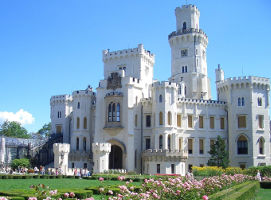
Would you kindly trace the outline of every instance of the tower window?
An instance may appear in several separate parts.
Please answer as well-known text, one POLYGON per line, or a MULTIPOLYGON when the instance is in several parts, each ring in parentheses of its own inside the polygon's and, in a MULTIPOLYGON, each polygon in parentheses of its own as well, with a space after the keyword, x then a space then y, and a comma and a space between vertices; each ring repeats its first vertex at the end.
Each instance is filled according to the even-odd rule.
POLYGON ((248 142, 246 137, 242 135, 238 138, 237 145, 237 153, 240 154, 248 154, 248 142))
POLYGON ((246 116, 242 115, 238 116, 238 128, 246 128, 246 116))
POLYGON ((86 138, 84 136, 83 141, 83 150, 86 151, 86 138))
POLYGON ((264 153, 264 139, 262 136, 259 140, 259 154, 263 155, 264 153))
POLYGON ((87 129, 87 117, 84 117, 84 129, 87 129))
POLYGON ((150 149, 151 139, 150 138, 146 138, 145 142, 146 148, 147 149, 145 150, 150 149))
POLYGON ((168 125, 172 125, 172 116, 171 112, 168 112, 168 125))
POLYGON ((134 125, 135 123, 135 127, 137 127, 138 119, 136 118, 138 118, 136 113, 135 117, 134 121, 135 119, 134 125))
POLYGON ((76 150, 79 150, 79 138, 77 136, 76 141, 76 150))
POLYGON ((120 122, 120 105, 118 102, 117 104, 112 102, 108 105, 108 122, 120 122))
POLYGON ((183 30, 186 30, 187 27, 186 22, 183 22, 183 30))
POLYGON ((78 102, 77 107, 77 109, 80 109, 80 102, 78 102))
POLYGON ((58 111, 58 118, 61 118, 61 111, 58 111))
POLYGON ((181 57, 185 57, 188 56, 188 49, 182 49, 181 52, 181 57))
POLYGON ((171 137, 172 136, 168 135, 168 150, 171 150, 171 137))
POLYGON ((161 134, 159 137, 159 149, 162 149, 163 147, 163 136, 161 134))
POLYGON ((171 174, 175 174, 175 165, 173 164, 171 164, 171 174))
POLYGON ((151 115, 146 115, 146 127, 151 127, 151 115))
POLYGON ((220 120, 220 129, 225 129, 225 122, 224 117, 221 117, 220 120))
POLYGON ((163 125, 163 113, 161 111, 159 114, 159 125, 163 125))
POLYGON ((159 101, 161 104, 162 100, 162 95, 159 95, 159 101))
POLYGON ((200 154, 204 154, 204 141, 205 140, 201 139, 199 141, 199 152, 200 154))
POLYGON ((204 128, 204 120, 203 116, 199 116, 199 128, 204 128))
POLYGON ((117 107, 117 120, 115 121, 120 122, 120 104, 118 102, 117 107))
POLYGON ((246 105, 245 104, 245 101, 243 96, 242 98, 242 106, 246 105))
POLYGON ((264 116, 262 115, 258 115, 258 125, 259 129, 263 129, 264 125, 264 116))
POLYGON ((210 129, 214 129, 214 117, 212 115, 210 118, 210 129))
POLYGON ((192 115, 188 115, 188 128, 193 128, 193 119, 192 115))
POLYGON ((193 139, 188 139, 188 152, 189 154, 193 154, 193 139))
POLYGON ((258 100, 258 106, 262 106, 262 98, 259 97, 258 100))
POLYGON ((80 127, 80 119, 81 118, 77 117, 77 126, 76 126, 78 130, 80 127))
POLYGON ((160 164, 157 164, 157 174, 160 174, 160 164))
POLYGON ((185 73, 187 73, 188 69, 187 71, 187 66, 185 66, 185 73))
POLYGON ((181 127, 181 114, 177 114, 177 126, 180 127, 181 127))

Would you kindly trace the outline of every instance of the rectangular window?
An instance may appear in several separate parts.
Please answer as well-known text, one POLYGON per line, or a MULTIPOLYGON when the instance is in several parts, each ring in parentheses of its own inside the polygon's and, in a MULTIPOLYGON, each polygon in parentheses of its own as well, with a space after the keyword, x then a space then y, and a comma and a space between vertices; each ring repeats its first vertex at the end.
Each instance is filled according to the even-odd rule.
POLYGON ((175 164, 171 164, 171 174, 175 174, 175 164))
POLYGON ((62 125, 56 125, 56 132, 57 134, 61 134, 62 132, 62 125))
POLYGON ((222 116, 220 119, 220 129, 225 129, 224 118, 222 116))
POLYGON ((146 147, 146 151, 148 149, 150 149, 151 139, 150 138, 146 138, 145 140, 146 144, 145 143, 146 147))
POLYGON ((188 139, 188 152, 189 154, 193 154, 193 139, 188 139))
POLYGON ((183 57, 188 56, 188 49, 185 49, 181 50, 181 56, 183 57))
POLYGON ((151 115, 146 115, 146 127, 151 127, 151 115))
POLYGON ((75 168, 75 166, 73 162, 72 163, 72 168, 75 168))
POLYGON ((238 116, 238 128, 246 128, 246 116, 245 116, 241 115, 243 116, 238 116))
POLYGON ((204 167, 204 164, 200 164, 200 167, 204 167))
POLYGON ((260 129, 263 129, 264 125, 264 116, 262 115, 258 115, 258 125, 260 129))
POLYGON ((87 169, 87 163, 84 163, 84 169, 87 169))
POLYGON ((214 129, 214 117, 212 115, 210 118, 210 129, 214 129))
POLYGON ((188 128, 193 128, 193 123, 192 122, 193 118, 192 115, 188 115, 188 128))
POLYGON ((199 152, 200 154, 204 154, 204 141, 205 140, 201 139, 199 141, 199 152))
POLYGON ((160 164, 157 164, 157 174, 160 174, 160 164))
POLYGON ((181 127, 181 114, 177 114, 177 126, 180 127, 181 127))
POLYGON ((203 116, 199 116, 199 128, 204 128, 204 122, 203 119, 204 121, 203 116))

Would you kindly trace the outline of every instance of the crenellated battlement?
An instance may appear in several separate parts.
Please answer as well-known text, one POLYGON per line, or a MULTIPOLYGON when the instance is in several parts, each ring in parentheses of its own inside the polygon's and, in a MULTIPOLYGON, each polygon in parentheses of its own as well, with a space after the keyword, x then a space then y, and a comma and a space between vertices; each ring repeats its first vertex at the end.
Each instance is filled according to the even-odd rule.
POLYGON ((107 50, 103 50, 103 60, 104 62, 108 60, 109 59, 116 59, 129 56, 134 56, 142 54, 143 55, 147 58, 154 64, 155 55, 148 50, 144 49, 143 45, 141 44, 139 44, 137 48, 132 48, 115 51, 110 51, 109 49, 107 50))
POLYGON ((217 89, 225 87, 226 88, 234 87, 235 86, 236 88, 243 87, 253 86, 254 85, 259 86, 259 85, 263 86, 267 88, 270 88, 270 79, 268 78, 252 76, 245 76, 241 77, 236 77, 228 78, 222 81, 218 82, 217 83, 217 89))
POLYGON ((93 92, 91 91, 93 90, 76 90, 78 91, 74 91, 72 94, 73 98, 88 97, 90 97, 96 94, 93 92))
MULTIPOLYGON (((196 36, 196 41, 198 41, 202 40, 206 43, 208 44, 208 37, 206 33, 201 29, 189 28, 191 29, 185 29, 187 30, 181 29, 180 30, 171 32, 168 36, 168 40, 169 40, 175 37, 176 36, 183 36, 187 34, 191 34, 191 32, 193 36, 196 36)), ((192 39, 191 37, 191 41, 193 39, 194 41, 194 37, 192 39)))
POLYGON ((50 104, 56 103, 60 103, 71 102, 72 100, 72 96, 70 95, 55 95, 57 96, 52 96, 50 99, 50 104))
POLYGON ((110 153, 111 151, 111 144, 109 143, 92 143, 92 151, 96 153, 100 153, 101 152, 106 153, 110 153))
POLYGON ((175 11, 182 10, 189 10, 187 9, 199 12, 199 8, 198 10, 197 6, 190 4, 186 5, 182 5, 182 7, 176 7, 175 11))
POLYGON ((163 81, 159 82, 161 81, 157 81, 152 84, 152 85, 154 88, 159 87, 172 87, 177 88, 178 86, 178 84, 174 82, 167 81, 163 81))
POLYGON ((178 102, 181 103, 181 102, 186 103, 199 104, 214 105, 223 105, 223 106, 227 104, 226 102, 222 101, 210 100, 198 99, 182 98, 178 98, 178 102))

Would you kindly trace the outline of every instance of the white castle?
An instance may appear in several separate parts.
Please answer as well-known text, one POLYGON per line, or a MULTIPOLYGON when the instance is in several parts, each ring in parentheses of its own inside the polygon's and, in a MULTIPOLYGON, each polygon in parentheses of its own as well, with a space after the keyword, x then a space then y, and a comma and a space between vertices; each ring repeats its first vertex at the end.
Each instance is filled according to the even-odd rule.
POLYGON ((269 98, 270 83, 268 78, 255 77, 253 76, 224 79, 224 72, 220 66, 215 70, 216 78, 217 100, 211 100, 210 82, 207 73, 206 50, 208 43, 208 36, 200 29, 199 22, 200 12, 195 5, 185 5, 176 9, 176 30, 169 35, 168 39, 171 49, 171 76, 168 81, 159 82, 153 79, 153 68, 156 56, 139 44, 137 48, 115 51, 103 50, 104 76, 95 92, 89 87, 85 90, 78 90, 69 95, 52 96, 50 101, 51 111, 52 133, 63 134, 63 143, 68 143, 67 158, 68 168, 87 168, 97 173, 103 172, 111 169, 122 169, 139 173, 152 174, 183 174, 193 166, 206 166, 210 156, 208 152, 218 135, 222 137, 226 142, 229 153, 230 165, 245 168, 251 166, 270 165, 269 98))

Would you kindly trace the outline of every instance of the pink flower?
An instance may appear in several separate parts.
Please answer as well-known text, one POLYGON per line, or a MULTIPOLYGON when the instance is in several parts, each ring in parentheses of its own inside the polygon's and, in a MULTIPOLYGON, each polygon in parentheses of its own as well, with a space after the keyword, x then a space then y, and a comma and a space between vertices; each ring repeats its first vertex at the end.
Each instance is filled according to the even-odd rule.
MULTIPOLYGON (((28 200, 37 200, 37 198, 35 197, 29 197, 28 200)), ((0 197, 0 200, 8 200, 4 197, 0 197)))
POLYGON ((69 193, 64 193, 64 197, 67 198, 69 197, 69 193))
POLYGON ((208 196, 206 195, 205 195, 201 198, 204 200, 208 200, 208 196))
POLYGON ((101 193, 104 192, 104 188, 99 188, 99 190, 101 193))
POLYGON ((92 197, 88 198, 84 199, 86 200, 96 200, 92 197))
POLYGON ((75 194, 72 192, 71 191, 69 195, 71 198, 75 197, 75 194))
POLYGON ((105 178, 101 177, 100 176, 99 181, 103 182, 101 181, 104 181, 104 179, 105 178))
POLYGON ((109 189, 108 194, 113 195, 113 191, 111 189, 110 191, 109 189))

